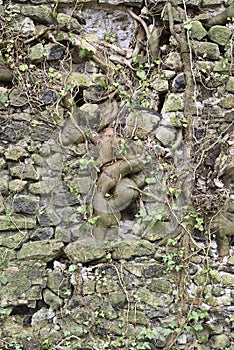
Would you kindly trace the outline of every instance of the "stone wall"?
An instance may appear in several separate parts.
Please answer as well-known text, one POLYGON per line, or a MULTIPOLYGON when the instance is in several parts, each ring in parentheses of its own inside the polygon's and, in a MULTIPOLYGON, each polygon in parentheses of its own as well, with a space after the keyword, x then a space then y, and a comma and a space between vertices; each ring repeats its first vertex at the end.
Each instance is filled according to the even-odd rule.
POLYGON ((1 349, 199 349, 234 349, 234 262, 232 251, 234 230, 233 127, 234 105, 233 25, 234 11, 232 1, 212 0, 197 0, 179 1, 175 4, 164 1, 86 1, 60 0, 54 1, 34 0, 0 1, 1 20, 0 63, 0 287, 1 349), (185 53, 178 38, 187 43, 185 53))

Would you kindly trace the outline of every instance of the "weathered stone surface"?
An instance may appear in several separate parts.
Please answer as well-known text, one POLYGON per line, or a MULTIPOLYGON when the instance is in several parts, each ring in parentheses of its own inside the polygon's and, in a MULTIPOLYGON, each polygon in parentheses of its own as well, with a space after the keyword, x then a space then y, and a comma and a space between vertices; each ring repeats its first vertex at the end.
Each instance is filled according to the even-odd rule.
POLYGON ((19 215, 8 215, 4 216, 0 216, 0 231, 12 231, 20 229, 31 229, 35 227, 36 225, 36 219, 33 217, 27 217, 19 215))
POLYGON ((162 113, 177 111, 179 111, 183 110, 183 95, 180 94, 170 93, 167 98, 163 106, 162 113))
POLYGON ((228 42, 231 36, 232 32, 230 28, 223 26, 217 25, 211 27, 208 33, 209 38, 216 43, 220 45, 225 46, 228 42))
POLYGON ((2 195, 0 197, 0 213, 3 213, 5 210, 5 206, 4 201, 2 195))
POLYGON ((211 339, 211 343, 213 348, 216 349, 223 349, 227 347, 229 347, 230 343, 230 341, 227 335, 223 334, 219 334, 221 335, 214 335, 211 339))
POLYGON ((29 163, 30 164, 10 166, 10 172, 11 176, 21 178, 19 179, 28 180, 38 180, 39 178, 39 174, 33 165, 29 163))
POLYGON ((46 284, 45 269, 46 265, 42 263, 36 261, 32 261, 22 262, 19 264, 12 265, 4 272, 7 281, 6 285, 0 287, 0 303, 1 307, 13 305, 26 305, 31 303, 32 307, 36 307, 36 300, 41 300, 42 298, 41 293, 46 284))
POLYGON ((203 0, 202 3, 202 7, 211 7, 219 5, 222 5, 223 1, 221 0, 203 0))
POLYGON ((220 105, 225 108, 227 109, 234 108, 234 95, 230 94, 226 95, 220 102, 220 105))
POLYGON ((49 178, 51 179, 42 180, 40 181, 29 185, 29 191, 34 194, 43 195, 49 194, 51 192, 56 192, 58 191, 61 180, 56 178, 49 178), (58 182, 59 180, 59 184, 58 182))
POLYGON ((9 94, 9 98, 11 105, 15 106, 16 107, 20 107, 26 105, 28 102, 28 96, 25 91, 21 90, 23 89, 13 88, 9 94))
POLYGON ((82 29, 82 27, 78 21, 78 20, 64 13, 59 13, 57 16, 58 25, 60 29, 63 29, 76 32, 79 33, 82 29))
POLYGON ((197 21, 194 21, 190 24, 192 25, 190 29, 189 30, 189 35, 192 39, 199 40, 203 39, 207 34, 207 32, 203 26, 201 22, 197 21))
POLYGON ((126 136, 128 137, 132 137, 133 135, 138 137, 144 139, 155 129, 158 124, 160 120, 160 116, 159 114, 155 112, 151 112, 146 109, 137 109, 131 112, 130 112, 126 119, 126 123, 127 125, 125 129, 126 136))
POLYGON ((166 127, 162 125, 156 129, 155 134, 156 138, 164 145, 162 146, 167 146, 172 144, 175 139, 176 132, 175 129, 166 127))
POLYGON ((52 238, 54 233, 54 229, 51 227, 40 227, 31 233, 30 238, 33 240, 45 240, 50 239, 52 238))
POLYGON ((162 77, 157 77, 156 79, 152 81, 151 85, 154 90, 161 93, 164 92, 168 91, 169 83, 168 85, 168 80, 166 78, 162 77))
POLYGON ((168 55, 168 56, 165 61, 165 63, 166 67, 176 71, 181 71, 183 65, 182 62, 181 58, 179 54, 180 53, 174 52, 170 52, 168 55))
POLYGON ((16 179, 9 182, 9 189, 11 192, 18 193, 24 190, 25 187, 27 183, 27 181, 22 180, 18 179, 16 179))
POLYGON ((13 77, 13 75, 11 71, 5 68, 2 68, 1 66, 0 71, 0 81, 2 82, 6 82, 8 83, 12 81, 13 77))
POLYGON ((0 237, 0 246, 6 247, 10 249, 14 249, 19 248, 27 239, 28 241, 28 235, 27 231, 23 231, 12 234, 10 232, 10 236, 2 237, 0 237))
POLYGON ((45 50, 42 44, 40 43, 38 43, 30 48, 29 54, 29 58, 32 63, 36 63, 35 64, 43 61, 45 57, 45 50))
POLYGON ((234 255, 230 257, 227 262, 229 265, 234 265, 234 255))
POLYGON ((102 258, 104 257, 106 253, 104 247, 104 246, 101 242, 90 238, 88 239, 79 240, 73 243, 71 243, 66 247, 64 251, 68 258, 74 263, 85 263, 102 258))
POLYGON ((175 78, 174 78, 172 83, 173 91, 177 92, 181 92, 185 90, 186 86, 186 81, 185 74, 183 73, 178 74, 175 78))
POLYGON ((152 280, 148 287, 150 291, 157 292, 157 293, 170 294, 172 293, 172 284, 166 279, 168 278, 156 278, 152 279, 152 280))
POLYGON ((193 41, 192 43, 192 47, 196 55, 206 59, 216 60, 220 58, 220 53, 218 45, 214 43, 207 42, 193 41))
POLYGON ((4 154, 6 159, 11 160, 17 161, 18 160, 28 156, 28 153, 23 147, 19 146, 14 146, 12 144, 4 154))
POLYGON ((55 310, 62 306, 62 299, 57 295, 50 290, 49 289, 45 289, 43 292, 43 298, 46 304, 50 306, 53 310, 55 310))
POLYGON ((61 219, 57 214, 54 208, 54 207, 50 206, 52 207, 48 207, 42 212, 38 215, 38 220, 39 224, 43 227, 52 226, 58 226, 61 221, 61 219))
POLYGON ((230 273, 223 273, 222 278, 222 285, 225 287, 234 287, 234 275, 230 273))
POLYGON ((64 275, 61 270, 65 268, 65 266, 61 266, 61 269, 57 268, 48 272, 47 277, 47 287, 54 293, 58 295, 59 295, 60 298, 67 298, 69 294, 69 290, 71 289, 71 285, 68 279, 63 277, 65 276, 64 275))
POLYGON ((39 198, 34 196, 23 195, 19 195, 14 199, 13 204, 14 210, 16 213, 35 214, 36 214, 39 208, 39 198))
POLYGON ((35 325, 42 323, 43 325, 43 321, 48 321, 52 320, 55 315, 55 312, 51 309, 52 308, 48 309, 44 307, 40 309, 40 310, 33 314, 31 323, 32 325, 33 326, 37 326, 35 325))
POLYGON ((165 306, 165 307, 169 306, 172 301, 172 298, 168 296, 160 296, 156 293, 148 291, 150 290, 145 289, 141 288, 143 289, 139 289, 136 294, 137 298, 142 302, 150 306, 154 307, 165 306))
POLYGON ((234 93, 234 77, 230 76, 227 83, 226 88, 227 91, 234 93))
POLYGON ((222 334, 223 332, 223 326, 214 322, 209 322, 208 324, 207 322, 205 328, 208 330, 209 334, 213 335, 218 334, 222 334))
POLYGON ((60 256, 64 245, 63 243, 57 240, 42 240, 38 241, 30 242, 24 244, 20 251, 18 253, 18 259, 23 260, 27 259, 34 260, 39 260, 44 262, 48 262, 60 256))
POLYGON ((6 194, 8 191, 9 176, 4 174, 3 172, 1 173, 0 174, 0 193, 2 194, 6 194))
POLYGON ((56 43, 50 43, 44 46, 45 50, 47 57, 46 56, 47 61, 50 61, 59 60, 63 58, 65 51, 64 47, 63 46, 56 43))
POLYGON ((52 10, 49 6, 43 5, 34 6, 30 5, 23 5, 20 7, 20 11, 22 15, 29 17, 34 20, 39 21, 37 22, 47 24, 53 22, 52 10))
POLYGON ((96 285, 96 289, 97 293, 106 293, 104 294, 115 291, 118 289, 118 284, 117 282, 112 280, 108 280, 107 282, 106 278, 104 281, 100 280, 98 281, 96 285))
POLYGON ((155 249, 153 245, 149 242, 145 240, 125 240, 121 242, 118 242, 114 245, 112 255, 114 259, 129 259, 135 256, 146 256, 151 255, 153 254, 155 249))

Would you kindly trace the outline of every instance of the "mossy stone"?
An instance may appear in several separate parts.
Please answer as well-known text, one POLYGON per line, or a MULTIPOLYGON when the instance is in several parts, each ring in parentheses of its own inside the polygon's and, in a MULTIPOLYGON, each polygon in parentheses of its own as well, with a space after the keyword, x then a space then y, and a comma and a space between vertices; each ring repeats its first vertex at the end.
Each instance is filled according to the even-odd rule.
POLYGON ((26 260, 30 259, 34 260, 38 260, 46 262, 52 261, 54 259, 60 256, 62 251, 63 245, 64 247, 63 243, 57 240, 39 240, 41 241, 28 242, 23 245, 21 249, 18 253, 18 259, 22 260, 26 260))
POLYGON ((234 275, 230 273, 223 273, 222 280, 222 285, 225 287, 234 287, 234 275))
POLYGON ((152 307, 167 306, 169 306, 172 301, 172 298, 168 296, 161 296, 158 294, 142 288, 137 291, 136 296, 140 301, 141 302, 146 304, 152 307))
POLYGON ((191 28, 189 30, 189 36, 193 39, 200 40, 204 38, 207 34, 207 32, 203 26, 201 22, 197 21, 195 21, 191 23, 191 28))
POLYGON ((16 231, 20 229, 31 229, 35 227, 36 225, 36 219, 33 217, 27 217, 19 215, 8 215, 4 216, 0 216, 0 231, 16 231))
POLYGON ((106 254, 104 246, 100 241, 90 238, 88 239, 78 240, 74 243, 70 243, 65 249, 65 253, 72 263, 86 263, 95 260, 103 258, 106 254))
POLYGON ((225 46, 228 42, 230 38, 232 33, 231 29, 225 26, 217 25, 213 26, 212 26, 208 32, 208 35, 211 40, 220 45, 225 46))
POLYGON ((211 339, 211 343, 213 348, 216 349, 222 349, 226 348, 230 345, 230 341, 227 335, 223 334, 218 334, 220 335, 214 335, 211 339))
POLYGON ((45 50, 42 44, 40 43, 31 47, 29 53, 29 58, 32 63, 36 63, 35 64, 43 61, 45 57, 45 50))
POLYGON ((226 86, 226 90, 230 92, 234 93, 234 77, 229 77, 229 79, 226 86))
POLYGON ((220 58, 220 54, 219 47, 216 43, 205 42, 197 41, 193 41, 192 43, 192 47, 196 55, 206 59, 217 60, 220 58))

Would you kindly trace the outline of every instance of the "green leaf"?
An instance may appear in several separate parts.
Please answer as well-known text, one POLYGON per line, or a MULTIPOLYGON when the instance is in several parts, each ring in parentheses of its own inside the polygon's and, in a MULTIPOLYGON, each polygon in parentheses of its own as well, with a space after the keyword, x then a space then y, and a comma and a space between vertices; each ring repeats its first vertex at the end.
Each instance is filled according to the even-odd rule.
POLYGON ((136 73, 137 77, 143 80, 147 79, 146 78, 146 74, 144 70, 138 70, 136 73))

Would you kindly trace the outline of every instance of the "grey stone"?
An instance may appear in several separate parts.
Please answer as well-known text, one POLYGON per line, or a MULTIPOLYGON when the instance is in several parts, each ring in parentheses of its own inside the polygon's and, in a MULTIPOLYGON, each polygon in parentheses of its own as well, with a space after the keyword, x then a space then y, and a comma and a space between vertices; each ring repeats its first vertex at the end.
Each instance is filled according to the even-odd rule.
POLYGON ((208 331, 210 335, 221 334, 223 333, 223 326, 217 323, 213 322, 210 322, 206 323, 205 327, 208 331))
POLYGON ((173 142, 175 139, 176 132, 175 129, 166 127, 164 126, 160 126, 156 129, 155 134, 156 138, 164 145, 162 146, 168 146, 173 144, 173 142))
POLYGON ((174 91, 176 92, 180 92, 185 90, 186 86, 186 81, 185 74, 183 73, 178 74, 173 80, 172 85, 174 91))
POLYGON ((32 232, 30 236, 31 240, 43 240, 50 239, 52 238, 54 233, 54 229, 51 227, 41 227, 43 228, 38 228, 34 231, 32 232))
POLYGON ((167 295, 160 296, 156 293, 148 291, 150 290, 144 289, 142 288, 137 291, 136 296, 139 301, 148 305, 155 308, 162 306, 167 307, 171 304, 172 300, 172 298, 167 295))
POLYGON ((15 212, 18 213, 32 214, 36 214, 39 208, 39 198, 37 197, 25 195, 19 195, 14 199, 13 203, 13 207, 15 212))
POLYGON ((10 91, 9 95, 9 99, 11 104, 12 105, 16 107, 21 107, 27 104, 28 102, 28 94, 21 89, 15 88, 14 88, 10 91))
POLYGON ((234 93, 234 77, 230 76, 229 78, 226 86, 226 90, 232 93, 234 93))
POLYGON ((43 288, 44 290, 46 284, 45 269, 46 265, 37 261, 31 261, 14 262, 15 265, 11 264, 12 268, 5 271, 6 277, 8 282, 5 286, 1 286, 0 291, 0 306, 3 307, 13 305, 15 306, 20 305, 32 305, 32 307, 36 307, 36 301, 42 299, 41 293, 43 288))
POLYGON ((55 193, 58 191, 61 180, 62 179, 58 179, 55 177, 56 178, 51 178, 43 180, 40 181, 29 185, 29 191, 34 194, 43 195, 50 194, 48 193, 55 192, 55 193))
POLYGON ((28 153, 23 147, 19 146, 14 146, 12 144, 4 154, 6 159, 11 160, 17 161, 18 160, 28 156, 28 153))
POLYGON ((222 285, 225 287, 234 287, 234 275, 230 273, 223 273, 222 278, 222 285))
POLYGON ((4 82, 8 83, 12 81, 13 77, 13 76, 12 72, 8 69, 4 68, 6 67, 2 68, 1 66, 0 71, 0 82, 4 82))
POLYGON ((50 61, 58 60, 62 59, 65 53, 65 49, 64 46, 58 44, 52 43, 48 43, 50 44, 45 45, 45 48, 44 46, 47 56, 47 60, 50 61))
POLYGON ((29 242, 24 244, 21 249, 18 253, 18 259, 23 260, 29 260, 27 259, 35 260, 39 260, 44 262, 48 262, 53 260, 61 255, 63 246, 64 246, 63 243, 57 240, 41 240, 39 241, 29 242))
POLYGON ((181 70, 183 66, 180 54, 176 52, 170 52, 168 55, 167 59, 166 57, 164 64, 165 62, 166 67, 176 71, 181 71, 181 70))
POLYGON ((47 288, 51 289, 50 290, 61 298, 66 298, 69 296, 69 292, 71 289, 71 285, 69 281, 69 279, 65 278, 64 275, 63 270, 55 269, 53 270, 48 272, 47 277, 47 288))
POLYGON ((39 174, 35 168, 32 164, 28 163, 29 164, 10 166, 10 172, 11 176, 21 178, 19 179, 26 180, 38 180, 39 178, 39 174))
POLYGON ((87 238, 89 239, 85 239, 79 240, 73 243, 71 243, 66 247, 64 251, 66 255, 72 262, 73 263, 85 263, 102 258, 106 255, 105 251, 104 246, 101 242, 91 238, 87 238))
POLYGON ((38 215, 38 220, 39 224, 43 227, 52 226, 57 226, 61 221, 60 217, 57 214, 54 208, 52 207, 47 207, 45 210, 38 215))
POLYGON ((220 58, 220 53, 218 45, 214 43, 197 41, 193 41, 192 43, 192 47, 196 55, 206 59, 217 60, 220 58))
POLYGON ((213 6, 222 5, 223 1, 221 0, 202 0, 202 7, 210 7, 212 8, 213 6))
POLYGON ((145 240, 123 240, 125 241, 118 242, 114 244, 112 255, 114 259, 129 259, 135 256, 146 256, 153 255, 155 250, 154 245, 151 243, 145 240))
POLYGON ((39 21, 37 22, 47 24, 53 22, 52 10, 49 6, 43 5, 34 5, 36 6, 28 5, 23 5, 20 7, 20 11, 22 15, 29 17, 34 20, 39 21))
POLYGON ((102 293, 106 294, 117 290, 118 289, 118 285, 116 281, 112 280, 108 280, 108 283, 105 278, 104 280, 98 280, 96 284, 96 289, 97 293, 102 293))
POLYGON ((19 232, 13 233, 15 234, 10 233, 10 236, 2 237, 0 237, 0 246, 6 247, 10 249, 14 249, 19 248, 27 239, 28 241, 28 235, 27 231, 23 231, 19 232))
POLYGON ((126 119, 126 122, 125 133, 127 137, 137 136, 138 137, 144 139, 156 128, 160 120, 160 115, 156 112, 151 111, 146 109, 139 109, 141 108, 131 111, 126 119))
MULTIPOLYGON (((93 83, 92 76, 90 76, 87 74, 82 73, 78 72, 71 72, 67 79, 68 83, 75 87, 86 88, 91 87, 89 86, 94 84, 93 83)), ((92 114, 92 113, 97 111, 97 107, 100 107, 96 104, 92 104, 86 103, 82 106, 82 108, 85 112, 88 111, 88 113, 92 114)))
POLYGON ((232 33, 231 29, 225 26, 216 25, 211 27, 208 33, 209 38, 216 43, 220 45, 225 46, 228 42, 230 38, 232 33))
POLYGON ((169 84, 167 79, 163 77, 162 78, 160 77, 155 77, 157 78, 153 80, 151 84, 152 88, 156 91, 161 93, 163 92, 167 92, 169 87, 169 84))
POLYGON ((29 58, 31 62, 36 64, 43 61, 45 58, 45 51, 43 45, 40 43, 39 43, 35 45, 31 47, 30 46, 29 57, 29 58))
POLYGON ((225 349, 223 348, 229 347, 230 343, 230 341, 227 335, 223 334, 218 334, 220 335, 214 335, 211 339, 210 341, 213 348, 216 349, 225 349))
POLYGON ((59 98, 58 93, 56 90, 52 89, 46 89, 41 92, 40 97, 41 101, 46 105, 56 104, 55 103, 57 102, 58 98, 59 98))
POLYGON ((0 231, 13 231, 21 229, 31 229, 35 227, 36 225, 36 219, 32 217, 27 217, 19 215, 8 215, 4 216, 0 216, 0 231))
POLYGON ((156 278, 152 279, 148 287, 150 291, 151 291, 164 294, 171 294, 172 292, 172 284, 166 279, 168 278, 156 278))
POLYGON ((5 210, 5 205, 2 195, 0 195, 0 213, 3 213, 5 210))
POLYGON ((16 179, 9 182, 9 189, 11 192, 18 193, 24 190, 25 187, 27 183, 27 181, 22 180, 18 179, 16 179))
POLYGON ((164 103, 162 110, 162 114, 166 113, 167 112, 182 111, 183 109, 184 103, 183 98, 183 94, 170 93, 167 97, 164 103))
POLYGON ((35 325, 39 324, 44 321, 48 321, 53 319, 55 315, 55 312, 51 309, 52 308, 48 309, 44 307, 40 309, 40 310, 33 314, 31 322, 32 327, 33 326, 37 326, 35 325))
POLYGON ((77 32, 75 33, 79 33, 82 31, 82 27, 78 21, 78 20, 72 17, 71 16, 64 13, 59 13, 57 16, 58 27, 61 29, 72 31, 77 32))
POLYGON ((2 194, 6 194, 8 191, 9 176, 8 175, 4 175, 4 173, 0 173, 0 193, 2 194))
POLYGON ((46 304, 50 306, 51 309, 55 310, 59 309, 62 305, 63 302, 61 298, 50 290, 49 289, 45 289, 43 292, 43 298, 46 304))

